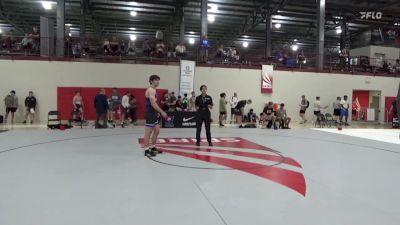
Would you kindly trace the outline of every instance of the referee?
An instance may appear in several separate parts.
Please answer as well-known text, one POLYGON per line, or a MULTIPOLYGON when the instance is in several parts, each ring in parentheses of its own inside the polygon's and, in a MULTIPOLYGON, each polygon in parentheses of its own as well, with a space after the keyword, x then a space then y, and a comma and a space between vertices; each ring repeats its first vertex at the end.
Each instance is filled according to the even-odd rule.
POLYGON ((211 139, 210 125, 211 121, 211 115, 210 110, 213 106, 213 102, 211 96, 207 95, 207 87, 206 85, 202 85, 199 90, 203 93, 201 95, 197 96, 195 101, 195 105, 197 109, 196 131, 196 140, 197 138, 196 146, 200 146, 200 141, 201 141, 200 137, 203 121, 205 125, 207 140, 209 144, 209 146, 213 146, 211 139))

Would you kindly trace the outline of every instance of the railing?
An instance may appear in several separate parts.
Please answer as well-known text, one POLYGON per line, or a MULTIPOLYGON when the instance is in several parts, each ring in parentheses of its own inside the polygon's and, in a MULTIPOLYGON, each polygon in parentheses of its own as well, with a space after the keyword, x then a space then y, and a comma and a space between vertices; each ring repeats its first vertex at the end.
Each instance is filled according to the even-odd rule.
MULTIPOLYGON (((166 51, 162 54, 159 54, 155 51, 146 51, 139 47, 135 47, 134 42, 114 42, 111 38, 108 45, 101 47, 85 40, 85 46, 81 47, 77 41, 68 37, 64 41, 64 57, 46 56, 40 55, 40 49, 39 38, 3 36, 0 40, 0 59, 7 59, 16 60, 20 59, 39 60, 83 61, 88 62, 139 63, 164 64, 178 64, 180 59, 196 60, 199 66, 227 67, 250 68, 259 68, 264 64, 270 64, 274 65, 276 69, 281 70, 304 71, 317 72, 316 65, 316 55, 307 55, 303 58, 299 58, 296 52, 280 55, 278 54, 271 57, 265 58, 262 50, 238 49, 240 54, 232 55, 229 48, 224 48, 222 52, 212 48, 208 49, 208 59, 202 58, 203 52, 198 48, 193 46, 188 48, 184 55, 175 55, 166 51)), ((339 57, 339 55, 330 54, 324 56, 324 70, 318 72, 335 72, 351 74, 358 74, 376 76, 391 76, 400 77, 400 62, 396 59, 386 59, 388 67, 383 68, 383 60, 360 56, 347 58, 339 57)), ((48 38, 40 37, 41 42, 48 42, 48 38)), ((55 45, 56 40, 52 39, 55 45)))

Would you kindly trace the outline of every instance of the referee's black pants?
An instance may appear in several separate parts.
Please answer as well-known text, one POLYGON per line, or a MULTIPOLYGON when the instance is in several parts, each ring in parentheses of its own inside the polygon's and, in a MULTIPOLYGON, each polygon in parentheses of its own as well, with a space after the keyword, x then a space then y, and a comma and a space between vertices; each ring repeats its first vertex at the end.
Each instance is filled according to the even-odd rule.
POLYGON ((204 122, 206 130, 206 134, 208 143, 211 143, 211 134, 210 130, 211 116, 209 110, 208 112, 206 111, 203 112, 199 111, 197 115, 196 124, 196 139, 199 144, 201 140, 200 136, 201 134, 202 125, 203 123, 204 122))

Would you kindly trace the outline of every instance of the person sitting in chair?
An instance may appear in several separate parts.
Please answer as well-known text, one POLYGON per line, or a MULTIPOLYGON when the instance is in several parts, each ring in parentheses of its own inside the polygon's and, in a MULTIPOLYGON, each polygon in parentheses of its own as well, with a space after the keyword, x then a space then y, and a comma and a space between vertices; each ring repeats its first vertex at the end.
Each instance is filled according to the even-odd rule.
POLYGON ((290 129, 289 126, 291 119, 291 118, 287 116, 287 113, 285 108, 285 104, 281 102, 280 107, 277 112, 277 120, 279 123, 279 127, 283 129, 290 129))
POLYGON ((277 127, 275 123, 276 119, 275 115, 274 114, 273 102, 269 102, 265 107, 263 111, 263 123, 262 128, 271 127, 273 124, 275 130, 277 127), (268 126, 269 122, 271 123, 271 126, 268 126))

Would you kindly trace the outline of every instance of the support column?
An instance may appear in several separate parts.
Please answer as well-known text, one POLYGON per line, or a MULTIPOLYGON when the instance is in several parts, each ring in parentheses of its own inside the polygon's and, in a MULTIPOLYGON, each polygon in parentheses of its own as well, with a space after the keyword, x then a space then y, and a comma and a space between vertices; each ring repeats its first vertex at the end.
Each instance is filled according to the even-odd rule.
POLYGON ((183 44, 184 40, 185 28, 184 13, 184 8, 182 5, 180 15, 180 42, 182 42, 183 44))
MULTIPOLYGON (((347 40, 347 25, 345 21, 343 21, 345 20, 341 21, 341 25, 340 25, 342 32, 340 36, 340 50, 345 49, 343 48, 347 48, 346 44, 347 40)), ((348 48, 347 50, 349 50, 348 48)))
MULTIPOLYGON (((40 16, 40 55, 42 56, 51 57, 49 56, 54 56, 54 19, 50 19, 42 16, 40 16)), ((35 41, 35 45, 38 44, 35 41)))
POLYGON ((201 32, 200 39, 201 41, 203 36, 208 36, 208 12, 207 14, 208 9, 207 0, 201 0, 201 32))
POLYGON ((57 23, 56 42, 56 56, 59 57, 64 57, 64 49, 65 29, 65 0, 57 0, 57 23))
MULTIPOLYGON (((265 55, 266 59, 271 56, 272 46, 272 34, 271 30, 272 24, 272 18, 268 10, 267 14, 266 15, 266 34, 265 32, 266 37, 265 38, 266 42, 265 55)), ((266 0, 268 1, 270 0, 266 0)))
POLYGON ((86 7, 85 0, 80 0, 80 7, 81 5, 80 12, 80 44, 83 49, 84 45, 84 44, 86 36, 86 25, 85 21, 86 7))
POLYGON ((318 3, 317 16, 317 50, 316 54, 317 60, 317 68, 320 72, 321 71, 323 70, 324 58, 324 34, 325 14, 325 0, 318 0, 317 5, 318 3))

